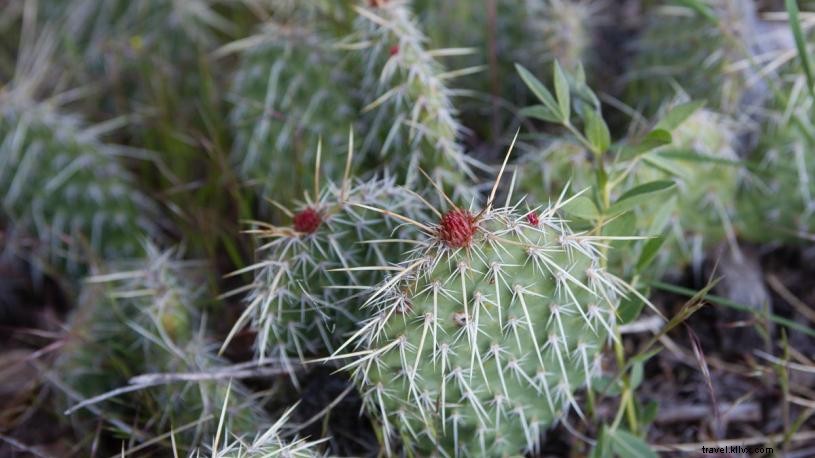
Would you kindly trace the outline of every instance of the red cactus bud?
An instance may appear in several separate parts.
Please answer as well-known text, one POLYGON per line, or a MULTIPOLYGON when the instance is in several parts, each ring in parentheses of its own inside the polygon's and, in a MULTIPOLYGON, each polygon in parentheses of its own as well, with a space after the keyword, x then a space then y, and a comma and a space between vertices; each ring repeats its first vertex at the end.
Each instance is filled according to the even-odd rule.
POLYGON ((390 56, 394 56, 394 55, 398 54, 398 53, 400 49, 398 44, 394 44, 396 45, 391 46, 389 50, 390 56))
POLYGON ((309 207, 296 214, 293 219, 294 229, 299 232, 310 234, 316 231, 322 223, 322 218, 319 212, 313 208, 309 207))
POLYGON ((450 247, 457 248, 468 247, 471 243, 473 237, 477 230, 475 218, 469 211, 461 209, 454 209, 443 215, 438 230, 437 237, 450 247))
POLYGON ((540 223, 540 221, 538 216, 534 211, 530 211, 526 216, 528 223, 533 226, 537 227, 540 223))

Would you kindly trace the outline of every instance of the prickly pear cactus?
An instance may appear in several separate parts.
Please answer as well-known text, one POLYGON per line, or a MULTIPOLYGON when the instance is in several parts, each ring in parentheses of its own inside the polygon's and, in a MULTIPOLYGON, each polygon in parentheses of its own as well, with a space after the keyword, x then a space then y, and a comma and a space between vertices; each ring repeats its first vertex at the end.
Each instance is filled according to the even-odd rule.
POLYGON ((39 239, 35 251, 49 262, 67 267, 71 271, 78 271, 90 259, 134 256, 141 252, 140 239, 158 233, 154 222, 156 210, 151 200, 136 188, 133 177, 120 163, 120 150, 100 141, 93 126, 85 126, 78 117, 61 113, 49 104, 35 102, 13 91, 0 96, 0 193, 3 197, 0 212, 10 223, 10 232, 19 236, 11 238, 21 240, 33 236, 39 239))
MULTIPOLYGON (((261 194, 282 201, 288 201, 302 195, 302 191, 311 189, 310 171, 314 163, 318 142, 322 142, 324 152, 344 151, 349 131, 353 126, 357 110, 353 103, 352 94, 346 89, 354 82, 348 81, 342 61, 342 52, 333 48, 329 40, 310 30, 293 26, 282 26, 269 23, 257 36, 262 40, 243 51, 241 63, 234 77, 232 96, 234 105, 230 118, 236 134, 233 150, 233 157, 243 178, 262 186, 261 194), (285 187, 276 186, 282 182, 288 183, 285 187)), ((345 156, 328 153, 322 156, 323 169, 334 177, 342 172, 345 156)))
POLYGON ((420 177, 419 168, 423 169, 437 182, 456 197, 468 202, 477 198, 477 191, 471 184, 475 168, 483 167, 479 162, 465 154, 459 138, 464 129, 458 120, 452 100, 452 90, 448 88, 444 69, 425 45, 426 40, 409 5, 403 0, 372 2, 370 7, 359 7, 352 41, 367 44, 362 50, 365 54, 364 68, 371 69, 363 81, 363 93, 369 95, 365 109, 371 115, 365 120, 369 134, 363 141, 363 149, 379 152, 380 158, 373 154, 376 164, 385 159, 412 186, 420 177))
POLYGON ((586 64, 592 58, 591 51, 598 14, 603 8, 603 2, 595 0, 589 1, 554 0, 525 0, 526 10, 524 25, 527 31, 528 37, 536 37, 530 44, 527 59, 518 62, 527 62, 534 69, 547 69, 556 59, 567 71, 575 71, 580 64, 586 64))
POLYGON ((672 144, 645 155, 635 175, 642 183, 657 180, 673 180, 677 186, 677 191, 669 201, 654 201, 643 207, 640 217, 651 225, 647 233, 654 234, 669 232, 671 241, 659 256, 667 263, 676 264, 676 259, 683 259, 696 265, 701 261, 704 249, 726 240, 737 249, 733 222, 735 218, 736 200, 740 180, 746 172, 736 152, 738 145, 738 130, 736 125, 729 117, 707 109, 700 109, 674 130, 672 144))
MULTIPOLYGON (((161 434, 174 428, 176 446, 185 453, 214 431, 219 408, 229 389, 235 406, 231 411, 229 428, 236 433, 254 432, 260 425, 270 424, 256 402, 250 401, 246 389, 225 379, 156 380, 149 377, 133 378, 146 374, 207 373, 226 364, 212 352, 212 345, 205 340, 200 308, 206 299, 204 282, 195 275, 195 271, 177 259, 173 251, 161 252, 148 244, 145 258, 129 270, 90 277, 90 287, 84 292, 71 325, 71 334, 56 367, 61 379, 61 391, 67 394, 73 422, 77 427, 96 429, 96 422, 85 425, 84 409, 109 421, 114 428, 138 442, 144 433, 161 434), (126 386, 135 388, 81 407, 81 402, 126 386)), ((170 441, 168 437, 162 444, 169 447, 170 441)))
MULTIPOLYGON (((753 156, 755 174, 742 184, 739 195, 739 210, 738 231, 741 238, 760 243, 770 243, 782 240, 787 243, 801 243, 812 238, 815 227, 815 153, 807 136, 797 131, 798 127, 785 120, 781 113, 775 113, 761 129, 761 138, 753 156)), ((802 110, 799 119, 803 120, 802 125, 811 125, 806 110, 802 110)))
POLYGON ((190 48, 214 45, 216 33, 231 30, 231 24, 214 9, 214 0, 44 0, 39 2, 42 17, 48 20, 60 22, 63 26, 62 32, 68 53, 77 55, 89 66, 98 69, 119 70, 124 63, 146 53, 157 53, 165 57, 185 58, 191 55, 190 48))
MULTIPOLYGON (((369 411, 381 419, 387 439, 399 435, 405 447, 421 455, 436 451, 446 456, 508 456, 536 449, 541 434, 570 408, 581 411, 574 393, 600 372, 600 353, 614 326, 618 296, 622 291, 621 281, 603 271, 596 238, 575 234, 557 214, 562 201, 556 205, 529 213, 513 208, 487 209, 477 214, 458 208, 444 214, 438 224, 426 228, 426 239, 401 262, 402 269, 385 281, 367 301, 375 307, 374 317, 345 345, 361 345, 367 350, 362 358, 352 363, 369 411)), ((387 442, 391 454, 394 444, 387 442)))
POLYGON ((737 113, 740 106, 756 104, 747 84, 748 79, 754 75, 747 69, 735 67, 736 63, 746 61, 759 33, 756 22, 755 2, 748 0, 714 0, 699 3, 698 8, 666 2, 660 3, 645 15, 646 23, 636 44, 632 70, 628 76, 632 105, 649 115, 657 111, 665 100, 673 99, 679 89, 694 99, 707 99, 714 107, 727 113, 737 113))
POLYGON ((387 266, 403 250, 411 237, 409 232, 402 227, 403 222, 387 215, 394 213, 422 219, 425 205, 415 194, 397 186, 392 178, 353 182, 347 178, 340 186, 330 183, 322 189, 318 197, 299 204, 291 215, 291 224, 283 227, 262 226, 256 231, 260 245, 257 263, 246 269, 254 272, 255 277, 247 299, 248 305, 235 330, 250 320, 252 329, 257 332, 256 351, 261 360, 271 356, 284 358, 295 355, 302 359, 310 355, 329 353, 346 336, 354 331, 365 315, 357 306, 365 286, 377 281, 384 276, 382 270, 358 268, 362 266, 387 266))

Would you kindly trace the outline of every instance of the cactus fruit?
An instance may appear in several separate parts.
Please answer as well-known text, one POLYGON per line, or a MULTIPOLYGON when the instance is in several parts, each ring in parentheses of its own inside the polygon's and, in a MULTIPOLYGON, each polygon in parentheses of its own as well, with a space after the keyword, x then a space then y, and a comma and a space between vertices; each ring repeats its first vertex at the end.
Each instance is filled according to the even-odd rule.
MULTIPOLYGON (((348 130, 357 112, 350 93, 346 89, 351 82, 342 63, 342 54, 320 35, 304 28, 268 23, 258 37, 262 40, 243 51, 241 64, 234 77, 232 95, 234 105, 230 118, 236 134, 233 150, 233 157, 243 178, 251 183, 262 183, 260 194, 270 197, 273 186, 275 199, 285 202, 302 195, 302 191, 312 188, 308 172, 315 160, 317 145, 320 140, 327 151, 340 151, 344 149, 348 130), (282 182, 292 184, 285 187, 276 186, 282 182)), ((344 155, 323 155, 322 160, 324 171, 335 176, 341 172, 344 161, 344 155)))
MULTIPOLYGON (((507 456, 536 449, 540 435, 570 407, 580 412, 574 391, 590 383, 600 370, 601 349, 612 334, 619 296, 624 293, 624 283, 602 270, 598 238, 573 233, 557 213, 567 201, 559 199, 553 206, 529 213, 516 208, 487 208, 476 214, 460 208, 449 211, 433 227, 421 226, 427 235, 400 265, 401 269, 385 281, 366 301, 376 309, 373 316, 345 345, 365 346, 364 356, 351 363, 369 411, 379 417, 389 441, 397 431, 406 447, 422 455, 436 452, 446 456, 507 456)), ((392 454, 392 443, 385 443, 392 454)))
POLYGON ((11 224, 12 231, 20 236, 35 235, 39 240, 37 253, 48 262, 64 266, 70 271, 79 271, 92 258, 128 257, 140 253, 140 238, 157 234, 154 218, 157 209, 149 198, 137 190, 134 177, 119 163, 121 150, 100 140, 95 126, 85 126, 78 117, 61 112, 49 103, 31 101, 22 92, 13 91, 0 95, 0 192, 2 196, 2 212, 11 224))
POLYGON ((727 116, 704 108, 694 113, 673 131, 673 143, 645 155, 635 174, 636 179, 643 183, 655 180, 674 180, 677 185, 677 193, 667 202, 654 200, 643 207, 640 216, 651 225, 647 233, 658 234, 667 230, 671 232, 670 242, 660 255, 666 265, 680 259, 698 266, 704 250, 726 239, 738 251, 733 225, 738 187, 745 170, 736 151, 738 147, 738 130, 735 123, 727 116))
MULTIPOLYGON (((214 430, 218 407, 228 392, 241 402, 231 410, 230 430, 243 433, 254 431, 266 422, 265 414, 240 385, 219 378, 158 383, 149 381, 137 382, 133 377, 146 374, 208 373, 226 364, 212 352, 212 347, 202 335, 205 325, 199 309, 207 298, 193 268, 176 258, 174 251, 161 252, 147 244, 145 257, 135 269, 90 277, 91 287, 85 290, 71 325, 71 332, 56 369, 74 405, 69 412, 87 407, 139 441, 143 433, 163 434, 173 428, 177 446, 186 452, 214 430), (94 398, 129 384, 120 398, 103 397, 92 402, 94 398), (93 286, 108 287, 104 298, 93 286)), ((83 416, 74 414, 72 420, 83 428, 83 416)))
POLYGON ((297 205, 290 227, 260 226, 256 232, 262 245, 258 252, 258 262, 243 271, 254 271, 254 283, 249 286, 248 305, 234 329, 239 329, 250 319, 252 329, 257 332, 256 352, 261 361, 270 356, 285 358, 294 354, 302 360, 310 355, 328 354, 348 334, 354 331, 365 315, 353 305, 361 287, 382 278, 383 272, 375 270, 358 270, 359 266, 386 265, 403 250, 409 236, 398 220, 386 215, 392 213, 408 215, 413 218, 423 218, 425 204, 415 194, 395 185, 393 177, 354 182, 346 177, 340 186, 329 182, 317 196, 297 205), (373 207, 384 209, 382 213, 375 211, 373 207))

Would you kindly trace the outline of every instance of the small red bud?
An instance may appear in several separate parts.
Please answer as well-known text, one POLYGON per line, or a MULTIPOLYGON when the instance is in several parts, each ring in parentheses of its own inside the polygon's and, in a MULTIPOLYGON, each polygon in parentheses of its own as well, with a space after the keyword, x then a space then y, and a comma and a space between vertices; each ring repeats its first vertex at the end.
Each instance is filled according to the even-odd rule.
POLYGON ((318 211, 310 207, 308 207, 296 214, 293 219, 294 229, 299 232, 309 234, 313 233, 318 229, 322 222, 322 217, 318 211))
POLYGON ((473 237, 477 230, 475 218, 469 211, 461 209, 454 209, 443 215, 438 230, 437 237, 450 247, 457 248, 468 247, 471 243, 473 237))
POLYGON ((391 46, 389 50, 390 56, 394 56, 397 54, 398 54, 400 49, 398 44, 394 44, 396 45, 391 46))
POLYGON ((537 227, 540 223, 540 221, 538 216, 534 211, 530 211, 526 216, 528 223, 533 226, 537 227))

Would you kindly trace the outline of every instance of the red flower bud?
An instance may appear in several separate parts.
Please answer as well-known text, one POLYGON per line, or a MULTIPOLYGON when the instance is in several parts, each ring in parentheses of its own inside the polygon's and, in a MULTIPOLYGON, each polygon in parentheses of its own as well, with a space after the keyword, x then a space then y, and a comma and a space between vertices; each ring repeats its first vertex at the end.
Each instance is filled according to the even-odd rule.
POLYGON ((318 229, 322 222, 322 217, 318 211, 310 207, 309 207, 296 214, 293 219, 294 229, 299 232, 309 234, 313 233, 318 229))
POLYGON ((443 215, 438 230, 437 237, 450 247, 457 248, 468 247, 471 243, 473 237, 477 230, 475 218, 469 211, 461 209, 454 209, 443 215))

